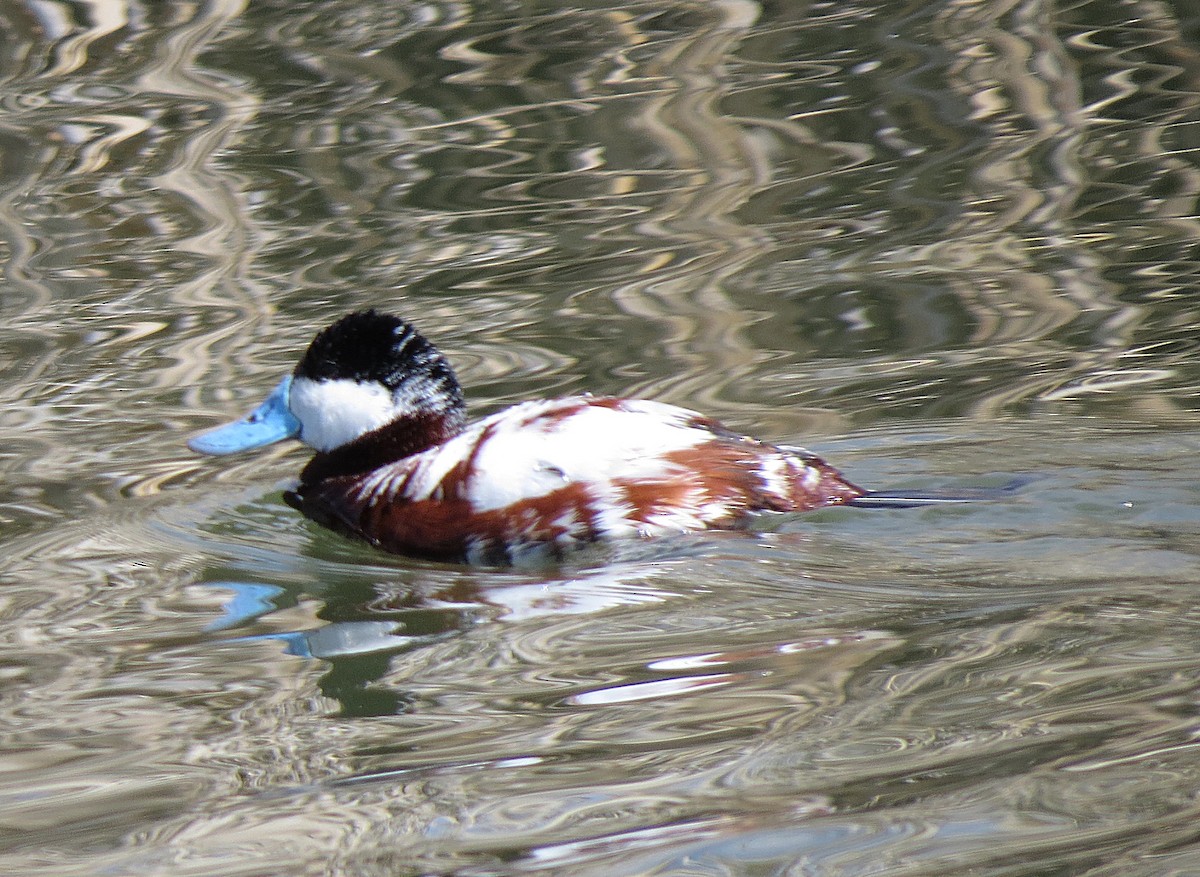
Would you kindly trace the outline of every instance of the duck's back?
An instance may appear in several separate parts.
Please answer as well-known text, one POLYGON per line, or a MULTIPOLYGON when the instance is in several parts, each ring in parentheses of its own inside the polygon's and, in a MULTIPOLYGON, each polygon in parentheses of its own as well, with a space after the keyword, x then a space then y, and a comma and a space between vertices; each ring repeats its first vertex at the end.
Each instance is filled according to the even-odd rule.
POLYGON ((737 435, 695 412, 655 402, 586 396, 520 404, 475 423, 451 440, 364 474, 339 476, 302 484, 289 500, 312 518, 350 532, 390 551, 475 560, 516 560, 528 553, 562 550, 578 543, 640 535, 650 536, 736 526, 754 511, 800 511, 846 502, 865 493, 826 463, 802 450, 782 448, 737 435))

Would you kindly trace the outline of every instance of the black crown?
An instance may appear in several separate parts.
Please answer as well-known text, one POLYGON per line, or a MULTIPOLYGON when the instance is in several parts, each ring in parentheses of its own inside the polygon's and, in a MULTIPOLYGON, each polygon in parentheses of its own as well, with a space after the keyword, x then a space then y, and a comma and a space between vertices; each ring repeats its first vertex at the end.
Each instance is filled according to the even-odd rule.
POLYGON ((321 380, 345 379, 360 382, 377 382, 394 391, 408 380, 419 377, 425 378, 455 399, 462 399, 458 381, 448 361, 410 322, 372 309, 348 314, 318 333, 294 370, 294 377, 321 380))

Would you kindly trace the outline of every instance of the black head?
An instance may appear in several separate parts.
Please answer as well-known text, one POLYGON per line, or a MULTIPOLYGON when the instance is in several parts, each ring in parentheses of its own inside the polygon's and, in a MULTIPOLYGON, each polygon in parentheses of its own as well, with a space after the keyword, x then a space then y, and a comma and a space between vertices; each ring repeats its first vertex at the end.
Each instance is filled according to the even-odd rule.
POLYGON ((313 340, 293 372, 289 398, 290 411, 302 424, 301 439, 319 450, 328 451, 387 424, 395 424, 401 433, 408 429, 414 442, 436 435, 451 435, 466 421, 461 388, 450 364, 408 321, 370 310, 349 314, 322 331, 313 340))
POLYGON ((394 392, 413 376, 428 380, 461 399, 461 390, 452 368, 443 355, 410 323, 398 317, 372 310, 350 313, 317 334, 293 372, 294 377, 317 381, 334 380, 349 380, 361 383, 379 383, 394 392))

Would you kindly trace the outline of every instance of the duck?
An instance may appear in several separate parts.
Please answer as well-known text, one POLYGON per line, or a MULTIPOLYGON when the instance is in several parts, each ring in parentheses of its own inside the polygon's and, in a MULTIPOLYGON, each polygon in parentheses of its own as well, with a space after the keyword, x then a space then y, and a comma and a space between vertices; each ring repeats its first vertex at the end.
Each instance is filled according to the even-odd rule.
POLYGON ((315 452, 301 471, 298 484, 284 493, 285 502, 313 521, 391 553, 475 564, 512 564, 539 558, 558 558, 589 544, 745 527, 755 516, 870 503, 873 496, 819 457, 803 448, 761 441, 739 433, 696 411, 652 400, 586 394, 522 402, 469 423, 462 388, 448 359, 406 319, 372 309, 347 314, 315 335, 291 373, 247 416, 192 438, 187 444, 196 453, 225 456, 296 438, 315 452))

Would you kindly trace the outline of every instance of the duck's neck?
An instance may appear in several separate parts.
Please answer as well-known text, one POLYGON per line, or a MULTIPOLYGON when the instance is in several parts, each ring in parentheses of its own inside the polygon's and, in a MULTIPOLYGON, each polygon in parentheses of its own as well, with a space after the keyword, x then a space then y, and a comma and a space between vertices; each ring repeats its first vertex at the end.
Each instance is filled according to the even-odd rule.
POLYGON ((465 414, 460 408, 446 412, 421 412, 403 416, 338 447, 317 453, 303 469, 300 476, 302 485, 312 484, 330 478, 357 475, 421 452, 450 439, 459 434, 465 426, 465 414))

